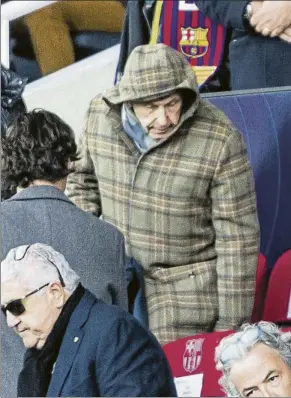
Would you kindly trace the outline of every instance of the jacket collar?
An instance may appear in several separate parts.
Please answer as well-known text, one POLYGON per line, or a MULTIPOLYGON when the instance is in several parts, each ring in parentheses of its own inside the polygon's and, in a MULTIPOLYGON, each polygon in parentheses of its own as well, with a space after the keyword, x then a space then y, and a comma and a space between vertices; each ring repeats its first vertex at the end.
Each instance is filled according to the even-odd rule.
POLYGON ((61 190, 54 186, 48 185, 39 185, 37 186, 31 186, 20 191, 7 200, 7 202, 12 201, 34 200, 39 199, 50 199, 61 200, 69 203, 73 205, 74 205, 66 195, 61 190))
POLYGON ((83 325, 87 322, 92 307, 97 300, 94 295, 87 290, 85 292, 79 303, 72 314, 59 352, 57 360, 54 366, 51 380, 47 394, 48 397, 53 397, 60 396, 61 391, 65 381, 70 371, 82 341, 84 333, 82 329, 83 325))

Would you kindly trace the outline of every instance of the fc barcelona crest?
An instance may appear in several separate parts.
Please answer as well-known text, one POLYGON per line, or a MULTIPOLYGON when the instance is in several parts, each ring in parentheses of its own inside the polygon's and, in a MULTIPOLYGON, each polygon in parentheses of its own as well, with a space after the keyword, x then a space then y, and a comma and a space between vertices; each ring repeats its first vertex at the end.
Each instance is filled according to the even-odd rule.
POLYGON ((220 64, 223 57, 225 39, 226 35, 226 28, 223 26, 214 22, 204 15, 198 8, 193 0, 156 0, 155 12, 152 27, 152 31, 150 43, 153 44, 160 42, 170 46, 184 55, 195 72, 199 86, 202 86, 214 73, 220 64))
POLYGON ((203 337, 198 339, 187 340, 186 345, 185 351, 183 357, 183 367, 187 372, 191 373, 195 371, 197 369, 201 362, 202 358, 202 346, 204 341, 203 337))
POLYGON ((185 28, 181 27, 181 39, 179 43, 181 51, 186 57, 195 58, 203 57, 207 52, 209 45, 208 39, 207 38, 207 34, 209 29, 197 28, 190 28, 192 27, 185 28))

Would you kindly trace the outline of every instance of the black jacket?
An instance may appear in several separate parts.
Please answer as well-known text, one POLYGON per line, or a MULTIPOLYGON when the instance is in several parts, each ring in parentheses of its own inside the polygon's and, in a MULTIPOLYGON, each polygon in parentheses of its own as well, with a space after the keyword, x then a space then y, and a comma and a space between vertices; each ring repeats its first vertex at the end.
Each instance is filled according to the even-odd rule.
POLYGON ((197 0, 196 4, 201 11, 210 18, 219 23, 233 30, 232 37, 229 48, 229 56, 231 76, 231 85, 232 89, 247 89, 264 88, 291 85, 291 45, 277 38, 265 37, 255 32, 253 28, 245 21, 244 16, 245 10, 248 0, 239 1, 227 0, 229 1, 215 0, 197 0))
POLYGON ((125 65, 128 58, 133 49, 139 45, 148 44, 150 39, 151 27, 153 17, 155 0, 152 1, 140 0, 130 1, 127 4, 123 27, 121 37, 121 45, 118 64, 116 72, 115 82, 119 81, 124 71, 125 65))
POLYGON ((21 96, 27 82, 27 78, 22 78, 14 72, 12 70, 8 69, 1 65, 1 137, 5 136, 7 128, 15 116, 27 110, 21 96))

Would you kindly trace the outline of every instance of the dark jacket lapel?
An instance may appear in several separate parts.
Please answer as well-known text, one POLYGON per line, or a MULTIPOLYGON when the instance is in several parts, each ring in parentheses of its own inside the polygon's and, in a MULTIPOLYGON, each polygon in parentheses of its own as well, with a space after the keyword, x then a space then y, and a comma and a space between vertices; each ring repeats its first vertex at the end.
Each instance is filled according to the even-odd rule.
POLYGON ((87 290, 86 290, 80 302, 74 311, 69 322, 60 350, 57 360, 54 366, 51 380, 47 394, 48 397, 54 397, 59 396, 65 381, 70 371, 76 355, 82 342, 83 334, 82 327, 87 321, 92 305, 96 302, 96 298, 87 290))

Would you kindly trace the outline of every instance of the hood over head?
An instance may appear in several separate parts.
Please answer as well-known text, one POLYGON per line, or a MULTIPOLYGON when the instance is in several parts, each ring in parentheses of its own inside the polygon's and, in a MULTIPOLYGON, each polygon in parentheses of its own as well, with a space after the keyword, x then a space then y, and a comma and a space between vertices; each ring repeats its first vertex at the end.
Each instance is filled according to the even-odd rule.
POLYGON ((189 92, 187 96, 193 98, 191 102, 195 100, 199 92, 195 74, 193 70, 183 55, 170 47, 163 44, 148 45, 137 46, 129 56, 124 73, 118 85, 104 93, 103 98, 113 105, 117 105, 130 101, 151 101, 160 99, 181 90, 189 92))

